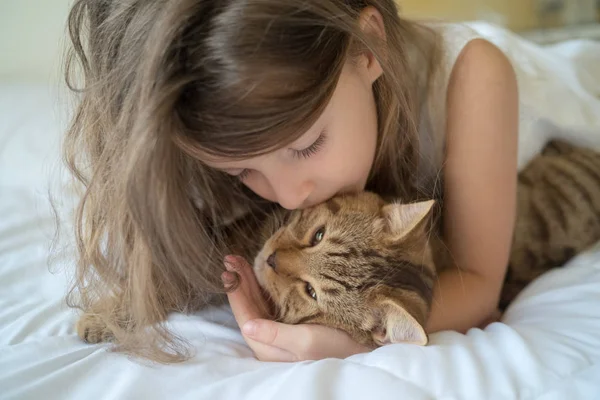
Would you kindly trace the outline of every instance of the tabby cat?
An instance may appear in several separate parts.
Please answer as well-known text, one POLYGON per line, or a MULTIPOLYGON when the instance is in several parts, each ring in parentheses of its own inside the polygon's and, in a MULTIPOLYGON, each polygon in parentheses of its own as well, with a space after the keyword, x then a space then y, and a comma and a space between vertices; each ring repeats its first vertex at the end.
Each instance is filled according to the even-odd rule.
MULTIPOLYGON (((401 342, 425 345, 428 340, 424 327, 431 306, 433 285, 440 269, 447 266, 448 256, 438 235, 439 227, 436 223, 434 201, 406 204, 388 203, 375 194, 365 192, 357 194, 339 196, 313 208, 291 212, 288 220, 265 243, 254 262, 257 279, 276 305, 279 321, 292 324, 311 323, 324 325, 347 331, 357 342, 370 346, 401 342)), ((502 293, 500 306, 504 307, 530 282, 548 269, 559 266, 600 239, 600 153, 554 141, 519 174, 516 226, 508 273, 502 293)), ((273 233, 272 225, 263 232, 273 233)))
POLYGON ((574 146, 562 141, 555 140, 550 142, 539 156, 531 161, 519 175, 517 197, 517 218, 509 266, 500 304, 501 309, 505 308, 526 285, 549 269, 563 265, 577 254, 592 246, 600 240, 600 153, 590 149, 574 146))

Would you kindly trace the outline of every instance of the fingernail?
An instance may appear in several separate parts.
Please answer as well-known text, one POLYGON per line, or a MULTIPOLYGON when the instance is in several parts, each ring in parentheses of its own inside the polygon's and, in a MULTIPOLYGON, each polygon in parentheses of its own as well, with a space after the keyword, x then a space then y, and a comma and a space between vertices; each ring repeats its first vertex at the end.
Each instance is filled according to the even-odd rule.
POLYGON ((225 264, 226 263, 230 263, 232 264, 236 262, 236 257, 233 255, 228 255, 224 257, 225 264))
POLYGON ((234 265, 230 264, 232 263, 226 262, 224 264, 228 272, 229 271, 233 271, 235 270, 234 265))
POLYGON ((256 322, 252 321, 249 321, 245 323, 242 328, 244 334, 251 336, 254 336, 256 332, 257 328, 257 326, 256 322))
POLYGON ((226 271, 222 273, 221 278, 223 282, 225 285, 229 285, 234 282, 235 279, 232 273, 226 271))
POLYGON ((224 262, 225 266, 228 271, 235 271, 237 268, 237 264, 235 258, 232 256, 227 256, 226 258, 225 256, 224 262))

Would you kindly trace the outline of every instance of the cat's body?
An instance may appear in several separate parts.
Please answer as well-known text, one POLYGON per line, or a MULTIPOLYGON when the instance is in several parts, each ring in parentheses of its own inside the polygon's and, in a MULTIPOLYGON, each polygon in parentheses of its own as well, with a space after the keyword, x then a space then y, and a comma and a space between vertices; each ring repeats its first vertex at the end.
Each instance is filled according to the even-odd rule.
MULTIPOLYGON (((411 342, 424 344, 427 340, 423 327, 428 316, 435 273, 444 268, 455 267, 436 231, 440 228, 432 223, 432 203, 388 204, 370 192, 336 197, 324 204, 292 213, 290 220, 269 239, 255 260, 255 269, 259 282, 271 296, 279 311, 279 320, 288 323, 317 323, 345 330, 356 340, 366 345, 379 345, 392 342, 411 342)), ((531 281, 550 269, 562 265, 575 255, 600 240, 600 153, 559 142, 551 142, 540 156, 533 160, 519 176, 516 226, 508 271, 499 306, 503 308, 531 281)))
POLYGON ((563 265, 575 255, 600 241, 600 153, 586 148, 576 147, 562 141, 552 141, 545 148, 540 156, 532 160, 519 175, 517 197, 517 216, 513 243, 507 275, 500 302, 501 308, 505 308, 526 285, 548 270, 563 265))

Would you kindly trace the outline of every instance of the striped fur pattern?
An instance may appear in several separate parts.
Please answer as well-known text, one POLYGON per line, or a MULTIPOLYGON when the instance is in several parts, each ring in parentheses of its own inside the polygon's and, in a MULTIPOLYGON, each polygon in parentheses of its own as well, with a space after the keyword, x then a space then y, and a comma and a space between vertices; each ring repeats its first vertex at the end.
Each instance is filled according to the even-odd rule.
MULTIPOLYGON (((369 193, 336 197, 319 206, 291 213, 288 220, 274 219, 264 231, 267 237, 274 232, 256 258, 255 269, 259 282, 271 297, 279 311, 279 320, 288 323, 314 323, 342 329, 360 343, 374 346, 396 342, 427 343, 423 327, 430 311, 433 287, 438 271, 451 266, 448 252, 437 234, 438 227, 433 223, 431 203, 387 204, 379 196, 369 193)), ((519 174, 516 227, 508 270, 499 305, 504 309, 526 285, 549 269, 561 266, 574 256, 600 240, 600 154, 591 150, 575 147, 564 142, 554 141, 519 174)))
POLYGON ((527 284, 551 268, 562 266, 574 256, 600 241, 600 153, 586 148, 577 147, 562 141, 552 141, 545 148, 541 155, 534 159, 519 175, 518 188, 517 215, 515 233, 508 271, 500 303, 501 308, 505 308, 527 284))
POLYGON ((259 283, 271 297, 279 312, 279 321, 292 324, 309 323, 325 325, 346 331, 357 341, 369 346, 398 342, 426 343, 427 337, 422 327, 427 319, 435 280, 435 268, 428 242, 429 224, 433 202, 416 203, 411 205, 387 204, 378 196, 366 192, 358 194, 338 196, 319 206, 291 213, 288 221, 267 242, 256 258, 254 266, 259 283))

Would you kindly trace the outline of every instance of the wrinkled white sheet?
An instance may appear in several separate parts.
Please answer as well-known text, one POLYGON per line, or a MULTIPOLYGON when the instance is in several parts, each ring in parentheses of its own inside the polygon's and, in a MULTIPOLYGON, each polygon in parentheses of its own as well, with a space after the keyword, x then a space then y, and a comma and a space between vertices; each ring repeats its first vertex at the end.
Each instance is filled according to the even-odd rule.
MULTIPOLYGON (((494 323, 484 330, 473 329, 466 335, 448 332, 432 335, 430 346, 393 345, 343 360, 328 360, 290 364, 263 363, 256 361, 242 339, 228 307, 214 308, 191 317, 173 316, 172 326, 193 344, 197 354, 187 363, 171 366, 154 366, 137 363, 120 354, 108 353, 104 345, 87 345, 78 340, 73 328, 77 316, 64 305, 66 274, 61 271, 69 268, 72 259, 68 253, 61 253, 49 264, 58 272, 51 274, 48 269, 49 246, 54 233, 54 223, 47 200, 49 188, 57 189, 64 180, 56 178, 59 134, 66 121, 57 119, 55 98, 47 88, 21 85, 0 85, 0 399, 257 399, 315 400, 322 399, 441 399, 600 399, 600 248, 589 251, 562 269, 547 274, 530 286, 509 310, 502 323, 494 323)), ((64 196, 58 198, 67 209, 69 196, 63 191, 64 196)))

